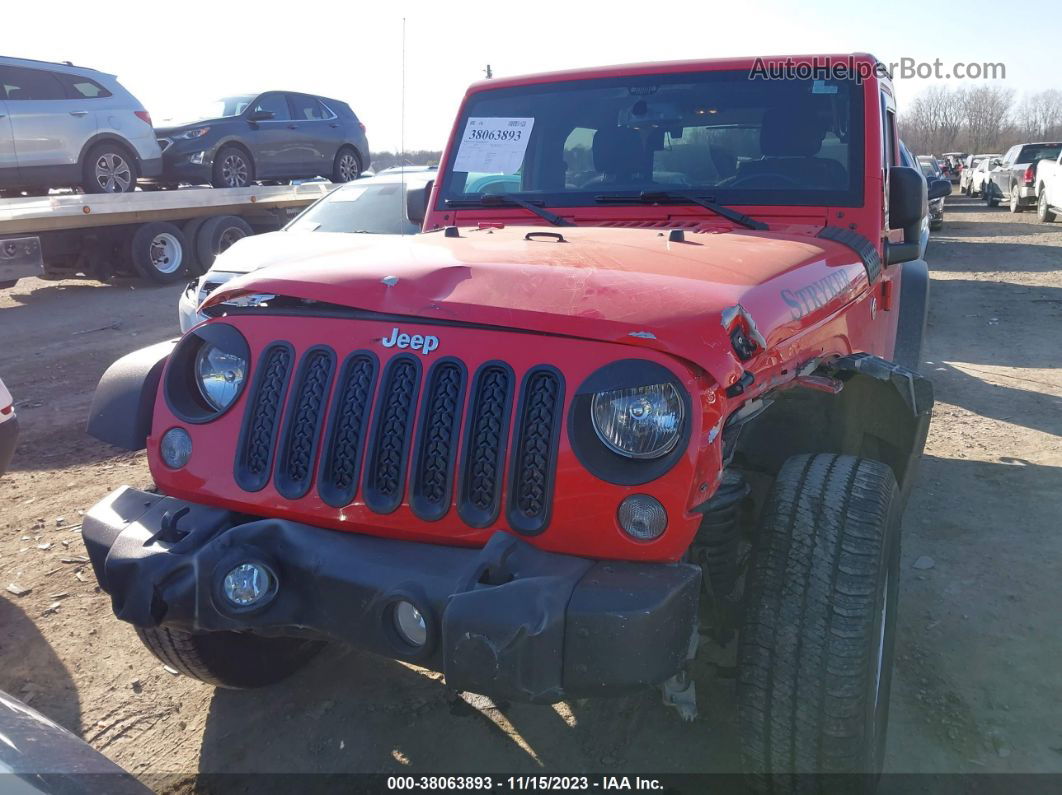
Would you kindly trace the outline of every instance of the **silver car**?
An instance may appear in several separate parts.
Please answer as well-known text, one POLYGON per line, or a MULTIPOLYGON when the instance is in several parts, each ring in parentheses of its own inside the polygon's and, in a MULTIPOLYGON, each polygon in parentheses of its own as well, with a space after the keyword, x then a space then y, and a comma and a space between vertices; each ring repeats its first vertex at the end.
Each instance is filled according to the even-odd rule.
POLYGON ((141 103, 118 83, 117 77, 83 67, 0 56, 0 190, 13 195, 22 190, 40 192, 52 187, 82 187, 87 193, 115 193, 133 191, 140 176, 153 177, 161 172, 162 162, 151 119, 141 103))

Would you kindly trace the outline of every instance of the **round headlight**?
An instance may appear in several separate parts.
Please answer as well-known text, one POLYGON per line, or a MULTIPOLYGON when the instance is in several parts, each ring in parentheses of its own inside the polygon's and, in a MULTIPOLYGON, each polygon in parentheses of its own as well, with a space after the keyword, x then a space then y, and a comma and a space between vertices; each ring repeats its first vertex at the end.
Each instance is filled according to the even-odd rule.
POLYGON ((629 458, 648 459, 658 458, 673 450, 681 435, 684 412, 684 404, 675 386, 669 383, 663 383, 596 393, 592 399, 591 414, 594 430, 602 442, 613 451, 629 458))
POLYGON ((224 411, 233 401, 239 393, 246 376, 246 360, 241 356, 223 351, 212 343, 205 343, 196 356, 195 364, 196 380, 201 394, 208 404, 218 411, 224 411))

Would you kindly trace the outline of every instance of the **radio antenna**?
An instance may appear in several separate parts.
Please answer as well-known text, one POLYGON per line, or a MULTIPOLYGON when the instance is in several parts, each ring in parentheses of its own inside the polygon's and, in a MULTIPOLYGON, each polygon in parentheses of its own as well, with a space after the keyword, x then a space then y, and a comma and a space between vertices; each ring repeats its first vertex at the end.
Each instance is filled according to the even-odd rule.
POLYGON ((400 119, 400 145, 399 149, 400 187, 401 200, 399 206, 399 211, 402 218, 402 223, 400 227, 405 235, 405 215, 407 204, 405 178, 405 147, 404 143, 405 121, 406 75, 406 18, 402 17, 401 76, 400 119))

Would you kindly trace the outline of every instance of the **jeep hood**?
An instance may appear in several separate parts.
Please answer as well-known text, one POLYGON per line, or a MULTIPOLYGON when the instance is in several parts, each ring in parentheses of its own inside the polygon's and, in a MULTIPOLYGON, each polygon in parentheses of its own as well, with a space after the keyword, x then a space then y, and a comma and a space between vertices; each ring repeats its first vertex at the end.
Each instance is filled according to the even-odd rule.
POLYGON ((380 327, 382 337, 391 332, 394 318, 419 318, 426 322, 477 324, 655 348, 697 363, 726 386, 741 377, 743 365, 734 354, 728 335, 742 306, 747 331, 765 340, 770 350, 802 329, 834 314, 867 286, 866 270, 854 251, 833 242, 801 234, 745 231, 686 233, 684 241, 669 241, 668 233, 655 229, 580 227, 558 229, 514 226, 501 229, 462 229, 459 237, 447 237, 441 232, 350 243, 349 247, 318 247, 316 234, 300 235, 302 246, 294 246, 286 262, 233 279, 206 299, 205 307, 248 293, 262 293, 377 313, 389 319, 380 327))

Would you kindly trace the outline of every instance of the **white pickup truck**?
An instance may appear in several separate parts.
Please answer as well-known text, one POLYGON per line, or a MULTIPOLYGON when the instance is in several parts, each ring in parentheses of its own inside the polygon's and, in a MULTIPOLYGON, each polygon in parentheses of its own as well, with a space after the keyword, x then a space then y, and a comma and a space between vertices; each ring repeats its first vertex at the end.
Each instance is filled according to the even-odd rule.
POLYGON ((1037 211, 1039 220, 1046 223, 1055 221, 1057 216, 1062 214, 1062 152, 1055 160, 1045 159, 1039 161, 1036 169, 1037 183, 1037 211))

